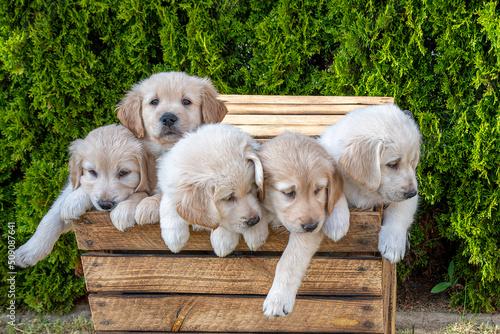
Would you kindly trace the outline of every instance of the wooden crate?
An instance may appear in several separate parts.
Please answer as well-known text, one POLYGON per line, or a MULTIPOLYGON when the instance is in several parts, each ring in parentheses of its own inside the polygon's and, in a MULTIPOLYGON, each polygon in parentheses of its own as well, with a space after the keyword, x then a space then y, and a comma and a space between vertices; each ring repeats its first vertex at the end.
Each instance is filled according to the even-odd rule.
MULTIPOLYGON (((190 240, 181 253, 172 254, 161 239, 159 224, 139 226, 120 232, 112 225, 107 212, 89 212, 73 223, 79 248, 89 252, 81 256, 95 329, 99 332, 246 332, 312 332, 395 333, 396 267, 381 257, 377 250, 378 236, 382 219, 381 208, 370 211, 352 211, 349 233, 337 243, 325 238, 318 252, 313 259, 298 294, 293 312, 285 317, 270 319, 263 315, 262 306, 273 280, 276 265, 288 241, 288 234, 284 230, 272 231, 265 245, 256 252, 251 252, 244 242, 240 243, 233 254, 225 258, 218 258, 212 251, 209 232, 192 231, 190 240)), ((295 130, 307 135, 317 135, 348 112, 361 106, 394 102, 391 98, 353 97, 311 97, 220 95, 230 111, 223 122, 237 125, 260 140, 266 140, 286 130, 295 130)))

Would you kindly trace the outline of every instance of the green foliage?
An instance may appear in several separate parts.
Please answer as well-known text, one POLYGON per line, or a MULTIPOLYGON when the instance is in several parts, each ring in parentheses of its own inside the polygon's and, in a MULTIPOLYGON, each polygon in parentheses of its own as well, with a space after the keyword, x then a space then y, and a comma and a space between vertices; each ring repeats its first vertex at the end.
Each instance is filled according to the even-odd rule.
MULTIPOLYGON (((320 95, 391 95, 401 107, 412 111, 424 135, 421 163, 418 170, 421 200, 419 220, 414 225, 409 260, 399 266, 403 277, 430 264, 435 250, 445 243, 452 246, 456 270, 467 282, 467 304, 475 311, 492 311, 500 308, 500 215, 498 205, 500 194, 500 117, 499 88, 500 58, 500 8, 496 1, 437 0, 424 2, 415 0, 358 2, 350 0, 204 1, 113 0, 27 1, 0 1, 0 216, 2 238, 6 237, 6 221, 17 222, 16 242, 19 246, 28 239, 62 188, 67 176, 67 147, 70 141, 84 136, 95 127, 116 122, 114 107, 131 85, 157 71, 179 70, 211 78, 221 93, 320 95)), ((41 310, 67 310, 75 299, 84 293, 83 280, 71 274, 77 263, 78 253, 72 233, 62 237, 49 257, 32 268, 19 271, 17 279, 18 304, 41 310)), ((2 243, 0 261, 6 263, 6 244, 2 243)), ((0 276, 5 277, 6 266, 0 266, 0 276)), ((456 303, 466 296, 456 295, 456 303)), ((5 296, 3 284, 0 295, 5 296)))
POLYGON ((458 279, 455 275, 455 270, 454 261, 451 261, 448 268, 448 272, 447 277, 448 281, 437 284, 431 291, 431 293, 437 293, 445 291, 448 288, 454 288, 457 283, 459 278, 458 279))

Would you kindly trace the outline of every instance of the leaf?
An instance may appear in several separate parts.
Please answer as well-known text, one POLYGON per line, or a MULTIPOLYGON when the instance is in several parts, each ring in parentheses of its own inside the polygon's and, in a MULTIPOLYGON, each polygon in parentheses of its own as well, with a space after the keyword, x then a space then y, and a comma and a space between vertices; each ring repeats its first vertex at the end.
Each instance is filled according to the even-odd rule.
POLYGON ((441 292, 445 290, 452 285, 450 282, 444 282, 437 284, 431 291, 431 293, 437 293, 441 292))
POLYGON ((452 282, 454 278, 454 272, 455 268, 454 265, 454 261, 452 260, 449 265, 448 270, 448 274, 450 282, 452 282))

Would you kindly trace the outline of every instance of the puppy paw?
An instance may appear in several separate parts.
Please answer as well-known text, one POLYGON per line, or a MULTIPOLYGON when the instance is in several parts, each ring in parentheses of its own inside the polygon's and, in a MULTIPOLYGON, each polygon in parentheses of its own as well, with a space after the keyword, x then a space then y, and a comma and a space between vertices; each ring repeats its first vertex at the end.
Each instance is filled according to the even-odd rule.
POLYGON ((161 234, 164 241, 167 246, 173 253, 177 253, 181 251, 188 241, 190 236, 189 230, 189 226, 187 225, 184 227, 179 227, 174 229, 172 228, 161 228, 161 234))
POLYGON ((39 261, 44 258, 50 253, 51 249, 47 250, 42 247, 33 247, 31 243, 27 242, 27 243, 23 245, 14 252, 14 260, 16 265, 20 267, 24 268, 35 265, 39 261))
POLYGON ((400 261, 404 257, 406 249, 407 243, 407 231, 403 229, 388 228, 387 226, 382 226, 379 235, 379 241, 378 248, 383 257, 390 261, 392 263, 396 263, 400 261))
POLYGON ((244 239, 246 243, 250 250, 255 251, 259 249, 266 242, 269 232, 267 224, 258 223, 260 224, 243 233, 244 239))
POLYGON ((118 230, 122 232, 128 228, 135 226, 135 218, 134 220, 135 212, 135 206, 131 205, 125 201, 120 203, 111 211, 110 216, 111 220, 113 224, 118 230))
POLYGON ((285 289, 277 289, 271 288, 265 300, 263 305, 263 309, 264 315, 270 318, 281 316, 284 316, 292 312, 294 306, 295 300, 295 294, 291 293, 285 289))
POLYGON ((160 202, 153 197, 146 197, 138 204, 135 215, 135 220, 139 226, 140 225, 153 224, 159 222, 160 218, 159 210, 160 208, 160 202))
POLYGON ((329 238, 337 242, 346 235, 348 231, 350 226, 349 221, 350 215, 348 210, 347 213, 348 214, 336 212, 334 211, 326 220, 323 226, 323 233, 329 238))
POLYGON ((229 230, 223 227, 219 227, 211 232, 210 240, 213 248, 216 255, 220 257, 224 257, 230 254, 235 249, 239 242, 240 234, 229 230))

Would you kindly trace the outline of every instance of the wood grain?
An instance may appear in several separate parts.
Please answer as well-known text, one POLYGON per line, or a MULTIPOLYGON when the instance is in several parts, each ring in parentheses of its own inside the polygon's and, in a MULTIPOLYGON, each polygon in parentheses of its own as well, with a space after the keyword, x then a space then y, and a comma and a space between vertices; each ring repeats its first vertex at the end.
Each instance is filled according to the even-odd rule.
MULTIPOLYGON (((138 255, 121 255, 117 254, 97 255, 91 253, 82 255, 82 260, 88 292, 154 293, 237 294, 266 295, 272 284, 279 256, 269 256, 251 257, 247 256, 223 258, 207 256, 198 256, 138 255)), ((314 257, 299 291, 301 295, 350 296, 354 295, 365 296, 382 296, 382 267, 381 258, 365 259, 355 259, 314 257)))
POLYGON ((293 312, 282 318, 269 319, 262 314, 263 297, 236 296, 170 295, 98 295, 90 294, 89 299, 96 331, 171 331, 175 328, 179 332, 287 332, 348 332, 379 333, 383 332, 382 300, 378 298, 322 298, 318 299, 298 297, 293 312))
POLYGON ((396 268, 396 264, 392 264, 386 259, 382 257, 382 291, 383 295, 384 315, 384 333, 389 334, 396 334, 396 329, 395 325, 396 321, 396 305, 397 285, 396 268))
POLYGON ((320 105, 324 104, 331 105, 376 105, 381 104, 394 103, 394 99, 391 97, 379 97, 357 96, 301 96, 279 95, 245 95, 221 94, 217 98, 225 103, 246 104, 303 104, 320 105))
MULTIPOLYGON (((79 249, 86 250, 168 250, 160 234, 159 223, 149 225, 132 227, 123 232, 118 231, 113 225, 107 212, 88 212, 79 219, 74 221, 73 224, 79 249)), ((337 243, 327 238, 324 239, 318 252, 378 252, 378 234, 381 225, 382 213, 378 211, 364 211, 360 212, 352 211, 349 232, 337 243)), ((212 251, 209 231, 192 231, 189 241, 183 251, 212 251)), ((283 230, 277 231, 271 230, 267 241, 258 251, 284 251, 288 242, 288 233, 283 230)), ((238 251, 250 251, 242 239, 236 249, 238 251)))

